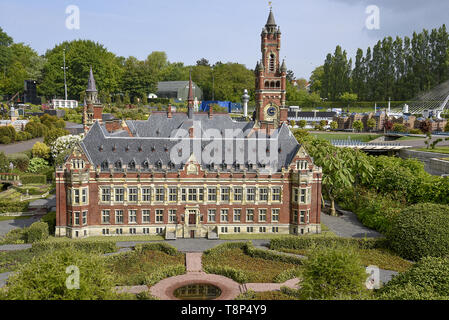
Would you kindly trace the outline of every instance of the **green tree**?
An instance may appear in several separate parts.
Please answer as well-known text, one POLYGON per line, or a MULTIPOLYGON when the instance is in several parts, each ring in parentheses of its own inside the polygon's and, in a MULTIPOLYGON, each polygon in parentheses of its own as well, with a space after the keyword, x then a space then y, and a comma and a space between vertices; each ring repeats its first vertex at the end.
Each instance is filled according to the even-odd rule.
POLYGON ((338 123, 336 121, 332 121, 330 124, 330 128, 333 130, 334 130, 338 129, 338 123))
POLYGON ((59 128, 51 128, 46 134, 44 138, 44 142, 46 145, 50 145, 52 143, 57 140, 57 138, 64 136, 69 135, 69 133, 67 130, 59 128))
POLYGON ((371 130, 376 127, 376 120, 374 118, 370 118, 367 122, 367 127, 371 130))
POLYGON ((301 129, 305 128, 306 124, 307 126, 307 121, 305 120, 299 120, 297 123, 298 127, 301 129))
POLYGON ((363 127, 363 122, 361 120, 358 120, 354 121, 352 125, 353 129, 357 131, 357 132, 361 132, 362 131, 364 126, 363 127))
POLYGON ((364 285, 367 278, 367 275, 361 261, 360 257, 353 247, 335 246, 337 247, 317 247, 312 249, 308 255, 308 258, 304 260, 303 266, 301 286, 299 293, 302 299, 308 300, 313 299, 323 299, 327 300, 336 299, 343 299, 360 297, 366 294, 367 290, 364 285))
POLYGON ((32 148, 32 153, 33 157, 36 157, 44 159, 49 159, 50 157, 50 147, 49 147, 45 144, 38 141, 38 142, 35 143, 32 148))

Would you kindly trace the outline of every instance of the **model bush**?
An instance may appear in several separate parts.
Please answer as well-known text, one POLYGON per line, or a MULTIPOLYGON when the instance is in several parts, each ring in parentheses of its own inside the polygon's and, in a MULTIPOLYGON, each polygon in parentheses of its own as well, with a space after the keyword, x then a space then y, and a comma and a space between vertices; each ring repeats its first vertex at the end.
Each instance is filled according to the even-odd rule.
POLYGON ((411 206, 401 211, 399 215, 393 219, 391 227, 386 235, 390 248, 404 258, 416 261, 427 256, 436 256, 434 257, 444 256, 449 254, 449 206, 424 203, 411 206))
POLYGON ((220 275, 227 277, 239 283, 245 283, 249 281, 248 275, 243 271, 230 267, 226 266, 212 265, 208 265, 203 267, 204 271, 208 273, 220 275))
POLYGON ((165 243, 161 242, 158 242, 154 243, 148 243, 136 245, 134 249, 135 251, 140 252, 148 250, 155 250, 163 252, 169 255, 174 256, 180 254, 180 253, 175 247, 165 243))
POLYGON ((9 161, 13 163, 14 167, 15 168, 21 171, 26 171, 28 167, 29 163, 29 158, 26 154, 22 153, 16 153, 12 154, 9 154, 8 157, 9 161))
POLYGON ((33 145, 32 149, 32 153, 33 157, 43 158, 44 159, 48 159, 50 156, 50 147, 48 147, 45 143, 39 142, 37 142, 33 145))
POLYGON ((383 239, 346 238, 336 237, 282 237, 278 238, 270 239, 270 249, 274 250, 283 249, 293 249, 298 250, 311 248, 315 246, 326 247, 331 247, 340 246, 344 247, 351 246, 355 246, 360 249, 369 249, 380 248, 385 247, 385 243, 383 239))
POLYGON ((54 211, 52 211, 48 213, 41 218, 41 221, 47 224, 48 226, 48 230, 50 235, 54 235, 55 234, 56 218, 56 212, 54 211))
POLYGON ((45 172, 47 171, 49 167, 49 163, 45 160, 44 159, 35 157, 30 160, 29 165, 27 171, 33 173, 38 173, 45 172))
POLYGON ((20 175, 20 179, 23 185, 24 184, 45 184, 47 179, 48 178, 44 175, 34 174, 23 174, 25 175, 20 175))
POLYGON ((29 263, 23 265, 17 272, 10 276, 7 286, 0 293, 0 299, 23 300, 99 300, 112 299, 117 296, 113 290, 113 275, 107 268, 103 258, 98 255, 83 252, 76 250, 66 249, 64 250, 48 251, 36 257, 29 263), (73 284, 68 277, 72 275, 72 271, 65 272, 69 266, 76 266, 79 270, 79 289, 74 289, 66 286, 66 280, 69 284, 73 284))
POLYGON ((28 206, 28 202, 15 201, 1 200, 0 201, 0 213, 17 212, 23 212, 27 211, 28 206))
POLYGON ((76 250, 88 253, 90 252, 105 253, 109 253, 117 251, 116 243, 114 241, 100 240, 83 240, 61 239, 55 240, 50 240, 34 243, 31 250, 37 254, 46 251, 58 250, 63 249, 72 250, 76 250))
POLYGON ((34 222, 34 223, 30 225, 31 226, 27 228, 26 233, 27 239, 27 243, 33 243, 47 239, 49 235, 49 228, 47 223, 43 222, 34 222))
POLYGON ((316 247, 311 250, 307 259, 305 259, 303 265, 301 287, 298 292, 303 299, 338 299, 350 295, 360 296, 366 290, 365 283, 367 275, 359 257, 354 248, 350 247, 337 246, 333 247, 316 247))
POLYGON ((449 257, 425 257, 417 263, 409 270, 396 276, 377 292, 378 298, 388 300, 434 300, 436 299, 449 300, 449 257))
POLYGON ((145 279, 144 283, 149 286, 153 286, 154 285, 163 279, 179 275, 185 274, 186 272, 186 267, 183 265, 174 265, 172 266, 166 266, 156 271, 151 273, 149 276, 145 277, 145 279))

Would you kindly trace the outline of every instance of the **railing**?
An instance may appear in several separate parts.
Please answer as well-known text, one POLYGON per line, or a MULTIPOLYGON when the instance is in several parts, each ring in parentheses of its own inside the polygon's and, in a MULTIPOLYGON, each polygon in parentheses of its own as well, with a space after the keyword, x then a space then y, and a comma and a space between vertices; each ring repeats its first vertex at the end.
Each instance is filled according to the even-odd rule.
POLYGON ((343 146, 354 147, 358 146, 362 147, 366 146, 367 147, 401 147, 403 146, 399 143, 375 142, 376 143, 370 142, 364 142, 357 140, 331 140, 331 144, 335 146, 343 146))

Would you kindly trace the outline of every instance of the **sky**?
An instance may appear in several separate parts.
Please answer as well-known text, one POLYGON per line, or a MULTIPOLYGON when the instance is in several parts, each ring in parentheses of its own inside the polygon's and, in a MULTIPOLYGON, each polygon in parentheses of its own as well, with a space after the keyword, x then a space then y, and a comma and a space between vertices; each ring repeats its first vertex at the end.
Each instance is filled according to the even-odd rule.
MULTIPOLYGON (((190 66, 203 57, 212 62, 239 62, 252 69, 261 57, 260 46, 260 33, 267 20, 269 9, 268 1, 262 0, 120 0, 0 0, 0 27, 18 42, 28 44, 40 54, 66 40, 88 39, 101 43, 109 50, 120 56, 133 56, 144 60, 151 51, 165 51, 170 62, 183 62, 190 66), (74 21, 66 10, 71 4, 79 7, 79 29, 68 29, 65 20, 74 21)), ((386 36, 411 36, 414 31, 436 28, 449 21, 449 1, 443 0, 273 0, 272 5, 276 23, 280 26, 282 34, 281 56, 285 58, 288 68, 294 71, 296 77, 309 78, 312 71, 322 64, 328 53, 333 53, 337 45, 341 45, 350 57, 354 57, 358 47, 364 50, 386 36), (370 4, 378 7, 379 24, 373 28, 373 11, 365 12, 370 4)))

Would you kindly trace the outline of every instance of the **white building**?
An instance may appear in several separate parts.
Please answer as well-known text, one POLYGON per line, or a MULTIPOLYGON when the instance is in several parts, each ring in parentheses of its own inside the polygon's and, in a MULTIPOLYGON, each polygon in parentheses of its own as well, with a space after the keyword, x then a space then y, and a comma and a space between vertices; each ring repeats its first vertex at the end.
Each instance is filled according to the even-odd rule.
POLYGON ((51 105, 53 109, 66 108, 71 108, 69 109, 77 108, 78 106, 78 101, 74 100, 55 99, 53 99, 51 103, 51 105))

